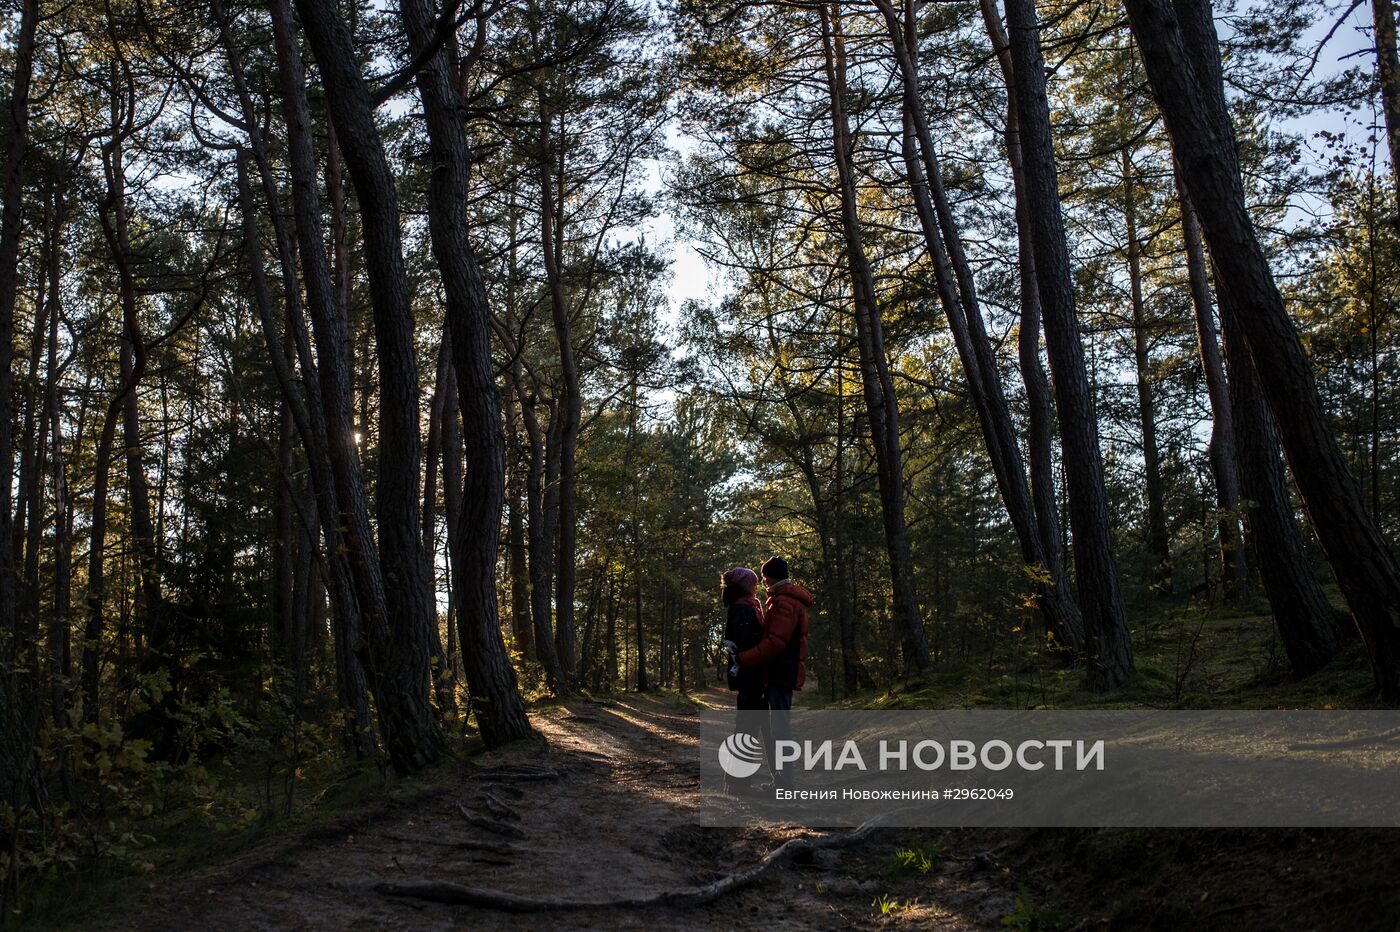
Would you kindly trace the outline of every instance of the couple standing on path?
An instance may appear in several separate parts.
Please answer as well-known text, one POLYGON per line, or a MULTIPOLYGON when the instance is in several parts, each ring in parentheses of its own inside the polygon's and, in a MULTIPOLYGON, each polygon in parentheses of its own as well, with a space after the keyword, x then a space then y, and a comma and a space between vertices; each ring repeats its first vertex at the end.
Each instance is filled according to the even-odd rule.
POLYGON ((791 709, 793 691, 802 689, 805 679, 805 662, 808 650, 809 610, 814 600, 809 591, 790 580, 789 568, 784 558, 773 556, 760 567, 766 602, 761 605, 756 594, 760 579, 747 567, 734 567, 722 575, 722 600, 727 609, 724 645, 729 654, 729 688, 737 693, 737 708, 741 711, 787 711, 791 709))

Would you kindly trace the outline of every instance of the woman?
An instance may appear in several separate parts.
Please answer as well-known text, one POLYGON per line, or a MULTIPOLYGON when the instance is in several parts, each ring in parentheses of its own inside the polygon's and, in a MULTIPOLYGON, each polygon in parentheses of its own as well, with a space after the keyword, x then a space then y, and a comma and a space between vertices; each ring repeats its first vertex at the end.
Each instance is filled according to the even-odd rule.
POLYGON ((725 645, 729 652, 729 688, 737 693, 737 710, 764 710, 768 708, 764 667, 740 668, 735 655, 756 646, 763 638, 763 608, 755 594, 759 580, 753 571, 744 567, 734 567, 721 576, 721 600, 728 610, 724 635, 725 645))

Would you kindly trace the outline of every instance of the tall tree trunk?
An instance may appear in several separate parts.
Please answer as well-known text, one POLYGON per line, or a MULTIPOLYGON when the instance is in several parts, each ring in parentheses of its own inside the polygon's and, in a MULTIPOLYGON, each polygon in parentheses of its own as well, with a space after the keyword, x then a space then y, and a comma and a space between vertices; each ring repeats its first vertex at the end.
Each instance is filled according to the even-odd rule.
POLYGON ((562 676, 551 630, 548 568, 549 538, 546 517, 545 490, 545 444, 534 401, 525 390, 518 360, 510 379, 518 401, 526 437, 528 460, 526 467, 526 516, 525 529, 528 560, 529 598, 536 657, 544 671, 548 688, 554 693, 562 676))
POLYGON ((1166 521, 1166 510, 1151 372, 1149 325, 1142 286, 1141 251, 1138 233, 1137 193, 1130 147, 1124 147, 1121 154, 1127 260, 1129 273, 1131 316, 1137 395, 1141 429, 1145 487, 1147 500, 1147 549, 1153 560, 1151 586, 1163 594, 1170 594, 1172 587, 1170 539, 1166 521))
POLYGON ((164 623, 149 487, 143 463, 137 388, 149 361, 140 322, 136 280, 130 262, 131 250, 125 171, 125 140, 134 128, 135 114, 129 111, 128 90, 121 83, 130 81, 115 61, 109 66, 111 136, 101 149, 107 191, 99 207, 99 217, 104 238, 118 276, 118 295, 123 325, 119 356, 122 383, 121 416, 127 470, 128 510, 136 558, 138 582, 134 618, 137 635, 144 639, 152 665, 173 670, 173 659, 168 656, 167 627, 164 623))
MULTIPOLYGON (((42 266, 37 276, 35 307, 29 345, 28 371, 23 390, 23 409, 22 444, 17 487, 20 500, 15 509, 13 545, 18 558, 22 547, 22 576, 18 590, 20 615, 17 624, 27 654, 26 663, 37 675, 40 626, 39 552, 42 544, 43 477, 47 445, 40 409, 38 378, 52 296, 46 296, 48 278, 42 266)), ((44 254, 53 255, 58 248, 57 205, 51 195, 45 211, 44 230, 44 254)))
MULTIPOLYGON (((14 51, 14 66, 9 103, 3 164, 0 168, 0 196, 4 196, 0 214, 0 475, 6 479, 0 483, 0 638, 10 639, 0 652, 0 661, 9 662, 18 652, 17 586, 14 541, 12 489, 10 479, 14 462, 13 437, 14 404, 13 369, 15 310, 18 295, 20 239, 23 234, 23 170, 28 140, 29 103, 36 29, 39 12, 37 0, 23 0, 14 51)), ((17 793, 22 791, 32 755, 32 731, 14 716, 9 716, 4 738, 0 738, 0 752, 5 758, 4 763, 23 763, 19 770, 7 771, 20 786, 7 786, 6 800, 19 805, 17 793)), ((8 693, 0 699, 20 704, 20 691, 28 691, 10 673, 4 673, 8 693)))
MULTIPOLYGON (((1380 87, 1394 193, 1400 199, 1400 55, 1397 51, 1397 24, 1395 8, 1391 0, 1372 0, 1374 46, 1376 50, 1378 83, 1380 87)), ((1400 203, 1391 206, 1395 209, 1393 220, 1400 230, 1400 203)))
MULTIPOLYGON (((384 305, 380 361, 388 386, 380 434, 381 447, 395 451, 383 464, 378 505, 381 512, 397 511, 389 523, 380 522, 380 549, 396 549, 396 561, 387 566, 374 546, 355 441, 348 323, 339 304, 325 252, 311 119, 305 93, 306 83, 287 0, 273 2, 299 252, 318 351, 317 362, 338 506, 361 614, 353 646, 370 678, 389 755, 398 771, 411 772, 431 761, 437 754, 437 737, 428 699, 430 629, 434 614, 419 534, 417 380, 411 340, 404 346, 405 302, 395 298, 394 272, 402 273, 395 198, 380 175, 358 184, 364 216, 374 217, 373 241, 366 248, 384 305)), ((357 152, 366 176, 375 176, 376 137, 366 95, 339 12, 326 4, 307 3, 301 8, 337 120, 337 133, 359 141, 357 152), (352 113, 360 119, 347 133, 340 125, 354 120, 352 113)))
MULTIPOLYGON (((369 578, 360 543, 369 535, 353 439, 343 424, 349 405, 340 386, 344 378, 343 323, 329 301, 330 289, 322 241, 314 159, 301 61, 287 0, 274 0, 271 8, 292 179, 296 234, 301 239, 303 272, 317 330, 318 358, 313 359, 298 279, 296 250, 282 210, 267 145, 244 74, 239 43, 233 37, 221 1, 211 5, 230 66, 271 221, 282 280, 287 346, 283 347, 271 304, 253 217, 245 216, 245 243, 259 316, 276 378, 307 457, 310 489, 324 545, 326 572, 324 582, 334 615, 333 643, 341 708, 347 713, 348 743, 362 758, 374 754, 375 744, 363 664, 356 652, 362 642, 362 598, 379 587, 369 578), (290 367, 294 357, 302 375, 298 380, 290 367)), ((382 605, 370 596, 364 606, 382 605)), ((254 210, 249 189, 246 211, 254 210)))
MULTIPOLYGON (((68 712, 73 671, 71 640, 71 509, 63 444, 62 411, 59 392, 62 365, 58 356, 58 322, 62 314, 62 234, 66 210, 66 200, 61 192, 55 196, 50 249, 47 258, 48 292, 48 320, 46 372, 44 390, 44 418, 49 435, 49 459, 53 504, 53 587, 47 634, 49 690, 49 710, 56 729, 67 729, 71 723, 68 712)), ((69 803, 77 804, 76 778, 71 753, 68 748, 59 746, 57 753, 61 777, 69 803)))
MULTIPOLYGON (((527 402, 519 378, 523 363, 512 350, 512 364, 507 371, 506 427, 507 461, 508 543, 513 628, 522 657, 535 657, 533 630, 535 619, 532 609, 532 586, 525 526, 529 505, 522 505, 522 497, 526 496, 527 464, 522 458, 521 427, 527 402)), ((505 291, 505 317, 514 321, 517 299, 517 284, 520 279, 518 260, 519 236, 519 216, 516 186, 511 186, 508 196, 508 237, 505 291)))
POLYGON ((1062 573, 1056 575, 1050 568, 1026 480, 1025 469, 995 355, 984 324, 973 277, 946 193, 918 82, 916 21, 912 0, 905 0, 903 25, 889 0, 877 0, 891 38, 903 85, 903 155, 926 246, 934 271, 940 298, 964 370, 1002 499, 1018 538, 1023 561, 1030 568, 1040 609, 1048 629, 1074 657, 1083 651, 1083 622, 1062 573))
MULTIPOLYGON (((442 458, 444 430, 448 418, 457 418, 455 408, 450 402, 450 373, 452 368, 449 335, 445 332, 439 348, 432 399, 429 412, 429 430, 426 450, 422 521, 423 525, 423 545, 428 558, 433 595, 436 604, 437 582, 436 564, 437 538, 438 465, 442 458)), ((439 716, 445 717, 456 714, 454 671, 446 658, 436 612, 432 629, 432 668, 435 699, 439 716)), ((447 544, 449 559, 452 551, 450 537, 447 544)))
POLYGON ((1103 691, 1121 686, 1134 672, 1131 642, 1122 605, 1117 568, 1113 555, 1095 407, 1087 376, 1076 311, 1070 261, 1059 195, 1035 0, 1006 0, 1025 181, 1027 218, 1031 230, 1037 281, 1060 420, 1062 449, 1068 489, 1078 600, 1085 622, 1088 683, 1092 689, 1103 691))
POLYGON ((506 495, 507 523, 507 556, 511 606, 512 629, 517 648, 523 658, 533 656, 532 619, 530 604, 530 580, 527 559, 524 515, 521 503, 523 466, 521 461, 518 422, 520 417, 518 404, 513 397, 507 397, 507 474, 506 495))
POLYGON ((1359 485, 1351 472, 1316 389, 1313 368, 1287 312, 1256 234, 1245 202, 1233 126, 1226 106, 1213 14, 1208 0, 1126 0, 1129 17, 1157 101, 1166 122, 1189 196, 1197 208, 1217 272, 1217 291, 1226 323, 1235 326, 1248 349, 1308 516, 1365 642, 1379 691, 1387 699, 1400 699, 1400 567, 1368 511, 1359 485))
MULTIPOLYGON (((643 618, 643 603, 642 580, 639 568, 634 570, 636 577, 634 581, 634 622, 637 657, 636 686, 638 692, 646 692, 650 688, 648 679, 646 635, 643 618)), ((637 561, 636 566, 641 567, 641 554, 639 549, 634 556, 637 561)))
POLYGON ((855 608, 851 595, 852 590, 848 580, 848 569, 844 556, 847 522, 846 467, 846 454, 847 418, 845 412, 845 363, 844 355, 836 360, 836 417, 834 483, 834 518, 832 536, 832 560, 842 658, 843 684, 847 695, 853 695, 859 688, 861 668, 856 639, 855 608))
POLYGON ((1306 556, 1303 536, 1295 518, 1277 439, 1260 384, 1237 320, 1222 309, 1226 356, 1229 369, 1229 393, 1244 495, 1247 500, 1246 527, 1259 563, 1260 576, 1293 674, 1301 678, 1319 670, 1333 657, 1342 638, 1336 617, 1320 586, 1306 556))
MULTIPOLYGON (((491 351, 491 314, 485 287, 470 241, 467 205, 470 200, 469 147, 455 88, 456 44, 450 37, 416 76, 425 114, 433 169, 429 183, 429 227, 434 254, 445 291, 448 326, 467 447, 460 546, 454 556, 458 621, 469 690, 483 739, 488 747, 531 736, 532 731, 500 628, 496 575, 504 489, 505 454, 499 397, 491 351)), ((401 7, 411 50, 422 55, 433 40, 436 23, 431 4, 425 0, 405 0, 401 7)))
POLYGON ((828 94, 831 102, 832 144, 839 180, 841 223, 853 293, 863 384, 875 451, 892 588, 894 625, 900 636, 906 673, 921 674, 930 668, 931 662, 914 586, 909 537, 904 511, 905 496, 897 401, 885 347, 883 325, 870 266, 863 244, 859 221, 849 126, 845 107, 847 99, 845 53, 839 7, 823 5, 820 12, 828 94))
MULTIPOLYGON (((325 437, 325 420, 317 403, 319 393, 314 377, 301 380, 312 400, 308 403, 290 366, 289 353, 279 337, 257 233, 256 216, 245 156, 240 156, 237 166, 245 246, 254 306, 259 318, 275 376, 310 463, 311 484, 329 566, 328 591, 336 617, 335 647, 342 708, 350 713, 352 723, 349 744, 364 757, 374 752, 374 742, 362 666, 353 653, 360 629, 360 612, 349 554, 352 537, 342 525, 342 516, 334 501, 335 483, 325 437)), ((294 285, 289 290, 288 321, 301 318, 294 285)), ((323 357, 322 365, 333 365, 323 357)))
POLYGON ((569 676, 575 665, 574 607, 576 584, 577 524, 577 496, 576 453, 581 421, 581 395, 579 369, 573 345, 572 322, 564 291, 562 266, 564 253, 563 152, 556 154, 552 142, 554 114, 550 110, 541 86, 538 100, 541 210, 541 247, 550 297, 552 320, 559 355, 561 383, 558 400, 558 477, 557 544, 555 555, 555 649, 564 678, 558 688, 567 693, 570 687, 569 676), (562 194, 556 198, 556 183, 562 194))
POLYGON ((1028 209, 1013 65, 1009 42, 994 0, 980 0, 981 13, 1006 86, 1007 110, 1004 138, 1012 177, 1018 242, 1018 274, 1021 302, 1021 313, 1018 334, 1018 360, 1027 397, 1029 428, 1027 443, 1032 495, 1043 552, 1052 578, 1066 578, 1061 530, 1054 476, 1054 409, 1050 386, 1041 357, 1041 309, 1028 209))
POLYGON ((1236 449, 1234 420, 1231 412, 1229 386, 1220 350, 1218 329, 1215 323, 1199 221, 1194 208, 1178 179, 1177 183, 1189 285, 1192 296, 1201 362, 1212 412, 1212 427, 1209 452, 1213 477, 1216 486, 1222 586, 1228 600, 1244 606, 1248 597, 1248 562, 1240 531, 1241 499, 1239 465, 1236 449))

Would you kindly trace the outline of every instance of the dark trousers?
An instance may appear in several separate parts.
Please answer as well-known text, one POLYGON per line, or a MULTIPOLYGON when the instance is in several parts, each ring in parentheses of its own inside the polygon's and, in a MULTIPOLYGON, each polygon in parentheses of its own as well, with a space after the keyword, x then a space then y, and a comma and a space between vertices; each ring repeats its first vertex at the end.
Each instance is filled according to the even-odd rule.
MULTIPOLYGON (((792 705, 792 690, 770 686, 766 689, 769 711, 767 718, 768 729, 765 735, 765 746, 770 749, 775 748, 777 740, 791 740, 791 730, 789 716, 792 705)), ((775 786, 787 789, 793 787, 794 777, 791 763, 781 770, 777 768, 770 751, 769 765, 773 775, 775 786)))

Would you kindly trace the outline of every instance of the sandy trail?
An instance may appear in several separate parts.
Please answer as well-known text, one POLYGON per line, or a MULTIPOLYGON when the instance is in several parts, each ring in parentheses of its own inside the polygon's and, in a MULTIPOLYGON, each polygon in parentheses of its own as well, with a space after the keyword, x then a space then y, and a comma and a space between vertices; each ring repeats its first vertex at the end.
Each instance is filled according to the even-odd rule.
MULTIPOLYGON (((754 886, 699 909, 601 909, 522 915, 384 896, 373 885, 384 881, 441 880, 524 895, 599 900, 700 884, 754 865, 771 849, 806 830, 779 827, 705 828, 694 825, 698 779, 692 756, 699 713, 670 700, 628 694, 606 702, 572 701, 531 717, 550 747, 478 758, 462 766, 462 777, 359 816, 259 848, 235 861, 183 878, 149 895, 135 927, 159 929, 440 929, 460 927, 729 929, 742 926, 772 929, 871 927, 890 924, 953 929, 995 927, 1014 899, 996 873, 955 864, 933 876, 893 877, 889 869, 898 835, 884 832, 852 849, 817 853, 810 863, 786 866, 754 886), (909 902, 911 888, 918 901, 890 918, 871 905, 881 894, 909 902), (495 812, 497 830, 469 820, 495 812)), ((711 705, 727 704, 730 696, 717 690, 699 697, 711 705)))

